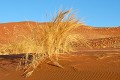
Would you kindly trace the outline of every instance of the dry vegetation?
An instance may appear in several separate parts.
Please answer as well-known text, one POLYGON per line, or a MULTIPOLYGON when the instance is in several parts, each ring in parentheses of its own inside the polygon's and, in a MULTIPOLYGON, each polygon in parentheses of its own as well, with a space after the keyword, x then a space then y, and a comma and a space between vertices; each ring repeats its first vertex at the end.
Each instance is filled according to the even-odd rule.
MULTIPOLYGON (((51 23, 45 23, 45 25, 40 25, 36 23, 36 26, 32 26, 28 23, 29 28, 30 30, 30 34, 27 36, 23 35, 25 34, 19 35, 17 35, 15 40, 13 42, 3 46, 1 49, 1 53, 4 54, 18 54, 25 53, 25 57, 22 60, 19 65, 21 66, 24 62, 24 70, 25 70, 23 75, 27 77, 31 75, 32 73, 37 67, 41 62, 47 58, 57 66, 63 68, 63 66, 62 66, 58 63, 58 59, 57 54, 65 53, 69 53, 70 51, 74 51, 74 49, 72 49, 72 41, 77 42, 81 36, 76 34, 70 33, 70 32, 83 24, 76 19, 74 15, 70 13, 70 10, 66 11, 59 11, 57 15, 49 22, 51 23), (32 55, 32 58, 29 58, 30 55, 32 55), (22 37, 22 39, 18 38, 21 37, 22 37), (53 55, 54 57, 54 58, 52 57, 53 55)), ((85 40, 80 41, 87 45, 85 40)))

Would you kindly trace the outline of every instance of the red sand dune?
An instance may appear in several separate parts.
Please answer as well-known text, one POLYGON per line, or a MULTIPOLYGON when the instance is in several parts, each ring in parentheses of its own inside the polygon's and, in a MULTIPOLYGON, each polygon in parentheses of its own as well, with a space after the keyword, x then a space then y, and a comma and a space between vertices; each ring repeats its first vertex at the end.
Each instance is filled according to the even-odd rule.
MULTIPOLYGON (((10 23, 4 23, 0 24, 0 43, 7 43, 13 39, 13 37, 14 39, 17 33, 17 35, 23 33, 24 33, 24 35, 30 34, 29 33, 29 25, 33 26, 33 27, 39 24, 42 25, 44 25, 44 23, 29 22, 12 22, 10 23)), ((83 38, 91 39, 102 38, 111 37, 115 37, 120 35, 120 27, 108 28, 96 28, 84 25, 85 26, 80 26, 79 28, 74 31, 79 34, 79 33, 83 36, 85 37, 83 38)))
MULTIPOLYGON (((119 47, 115 48, 112 47, 112 44, 118 42, 116 43, 120 43, 120 27, 110 28, 96 28, 84 25, 85 26, 80 26, 78 29, 74 30, 75 33, 83 35, 85 38, 89 40, 90 47, 91 45, 93 49, 91 50, 83 50, 81 49, 85 46, 82 45, 82 47, 78 44, 77 43, 79 51, 75 53, 65 54, 59 55, 59 63, 65 68, 63 69, 62 69, 56 66, 51 63, 49 63, 48 65, 47 60, 40 65, 38 67, 33 73, 34 74, 27 78, 25 78, 22 76, 21 75, 23 72, 23 70, 16 71, 19 61, 19 58, 14 56, 0 56, 0 80, 120 80, 120 49, 119 47)), ((15 22, 11 23, 4 23, 0 24, 0 43, 2 44, 10 42, 17 36, 15 35, 21 34, 28 35, 29 33, 28 23, 33 26, 38 25, 36 24, 44 25, 44 23, 37 23, 37 24, 34 22, 15 22)))

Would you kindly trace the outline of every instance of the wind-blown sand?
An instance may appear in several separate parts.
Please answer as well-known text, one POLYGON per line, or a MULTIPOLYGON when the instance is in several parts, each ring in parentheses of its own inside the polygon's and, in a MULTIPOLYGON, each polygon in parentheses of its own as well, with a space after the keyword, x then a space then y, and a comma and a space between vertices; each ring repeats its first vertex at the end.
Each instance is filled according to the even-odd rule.
MULTIPOLYGON (((0 58, 0 80, 120 80, 120 44, 117 43, 120 43, 120 27, 110 28, 95 28, 88 26, 80 26, 78 30, 77 28, 75 31, 75 33, 80 34, 82 34, 85 38, 89 40, 90 43, 89 43, 92 48, 87 48, 83 45, 78 45, 74 48, 78 50, 78 52, 67 54, 60 54, 59 56, 59 60, 58 62, 64 67, 63 69, 56 66, 51 63, 47 63, 47 60, 38 66, 38 67, 29 78, 25 78, 21 75, 23 72, 23 70, 18 70, 16 71, 18 64, 20 60, 21 55, 1 55, 0 58), (114 47, 113 44, 115 44, 115 45, 114 47), (118 44, 117 47, 116 44, 117 44, 118 44)), ((28 22, 12 22, 14 23, 8 23, 0 24, 0 43, 3 44, 7 44, 7 43, 12 41, 14 38, 16 34, 14 34, 15 28, 16 28, 20 31, 26 35, 29 35, 28 22)), ((34 22, 29 22, 32 26, 36 25, 36 23, 34 22)), ((44 23, 40 23, 38 24, 44 25, 44 23)))
POLYGON ((115 51, 111 52, 111 51, 106 52, 102 51, 103 52, 95 51, 90 51, 92 52, 86 51, 82 51, 77 53, 71 54, 63 54, 59 55, 59 63, 64 67, 63 69, 56 66, 51 63, 46 63, 47 61, 41 64, 33 73, 29 78, 25 78, 22 76, 21 75, 23 71, 24 70, 18 71, 16 71, 17 63, 19 63, 15 61, 19 61, 16 58, 12 59, 4 59, 0 58, 0 80, 120 80, 120 51, 115 51))

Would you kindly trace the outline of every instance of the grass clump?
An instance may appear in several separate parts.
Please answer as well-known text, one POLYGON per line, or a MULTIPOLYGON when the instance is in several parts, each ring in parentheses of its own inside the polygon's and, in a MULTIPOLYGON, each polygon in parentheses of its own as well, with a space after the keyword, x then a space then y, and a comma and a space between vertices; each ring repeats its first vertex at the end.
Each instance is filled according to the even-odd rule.
MULTIPOLYGON (((72 49, 72 44, 71 46, 72 41, 77 41, 77 38, 80 37, 79 35, 71 33, 74 30, 78 27, 82 25, 84 25, 75 18, 74 14, 70 13, 71 11, 72 10, 68 10, 64 11, 59 11, 55 17, 48 23, 49 22, 44 23, 44 25, 40 25, 39 23, 36 23, 36 26, 33 26, 28 23, 29 28, 30 32, 30 35, 26 36, 22 35, 23 39, 18 41, 16 37, 16 41, 10 44, 3 47, 4 52, 9 53, 13 53, 17 54, 21 53, 25 53, 26 56, 21 60, 25 63, 24 70, 25 70, 24 75, 27 77, 31 75, 32 73, 37 67, 40 63, 42 61, 46 59, 47 57, 51 61, 57 66, 63 68, 58 62, 58 54, 64 53, 68 53, 75 50, 72 49), (31 52, 32 58, 33 59, 29 59, 29 56, 31 52), (55 56, 54 58, 51 56, 55 56), (32 67, 32 71, 31 69, 32 67)), ((22 65, 22 63, 19 64, 22 65)))

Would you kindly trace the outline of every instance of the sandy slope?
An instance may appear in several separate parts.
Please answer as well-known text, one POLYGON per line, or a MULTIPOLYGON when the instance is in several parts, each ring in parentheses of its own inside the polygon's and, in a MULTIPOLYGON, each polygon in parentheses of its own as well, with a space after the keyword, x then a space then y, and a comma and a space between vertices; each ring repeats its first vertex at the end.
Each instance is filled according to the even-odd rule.
POLYGON ((62 69, 53 65, 52 63, 47 64, 46 62, 42 63, 34 72, 33 75, 28 78, 23 78, 21 75, 23 71, 16 71, 17 63, 18 60, 10 59, 1 59, 0 62, 0 80, 120 80, 120 54, 117 54, 120 52, 107 52, 101 51, 103 52, 95 51, 97 52, 92 51, 92 52, 87 51, 85 52, 79 52, 76 54, 68 54, 60 55, 59 58, 59 63, 65 68, 63 69, 62 69))
MULTIPOLYGON (((86 39, 89 39, 90 45, 94 48, 89 50, 89 49, 83 46, 78 45, 77 48, 80 51, 75 53, 69 54, 60 55, 59 58, 59 63, 65 68, 63 69, 62 69, 53 65, 52 63, 45 63, 48 61, 46 61, 40 65, 39 66, 34 72, 33 75, 28 78, 25 78, 20 75, 24 72, 22 71, 24 70, 16 71, 16 67, 18 66, 19 60, 18 56, 16 57, 12 55, 13 56, 0 56, 0 80, 120 80, 120 48, 118 47, 113 48, 113 43, 120 43, 120 27, 112 28, 95 28, 88 26, 81 26, 73 32, 83 35, 86 39)), ((15 37, 20 34, 28 35, 29 33, 28 23, 32 26, 34 26, 37 24, 34 22, 14 22, 12 23, 8 23, 0 24, 0 42, 1 44, 5 44, 14 40, 15 37), (19 34, 18 32, 19 29, 19 34)), ((44 23, 39 23, 40 25, 44 25, 44 23)))
MULTIPOLYGON (((45 25, 45 23, 28 22, 12 22, 10 23, 1 23, 0 26, 0 43, 8 43, 12 41, 17 36, 15 35, 20 35, 25 34, 23 35, 28 35, 30 31, 29 26, 30 25, 33 27, 39 24, 41 25, 45 25)), ((75 30, 75 34, 76 33, 80 34, 79 33, 83 36, 85 37, 83 38, 92 39, 101 38, 112 37, 119 36, 120 34, 120 27, 110 28, 96 28, 89 26, 83 25, 85 26, 80 26, 79 28, 75 30)))

